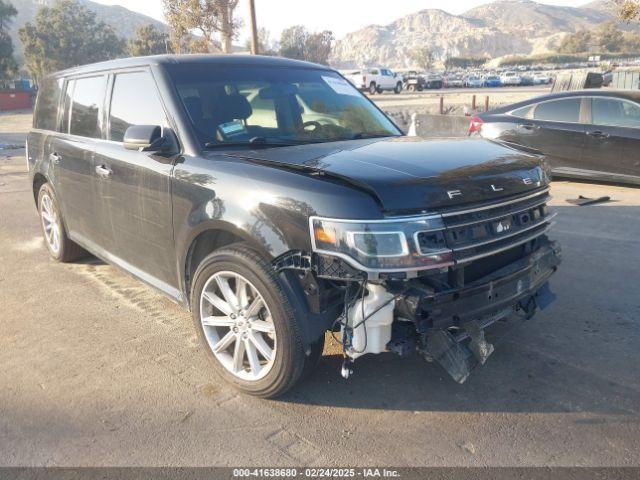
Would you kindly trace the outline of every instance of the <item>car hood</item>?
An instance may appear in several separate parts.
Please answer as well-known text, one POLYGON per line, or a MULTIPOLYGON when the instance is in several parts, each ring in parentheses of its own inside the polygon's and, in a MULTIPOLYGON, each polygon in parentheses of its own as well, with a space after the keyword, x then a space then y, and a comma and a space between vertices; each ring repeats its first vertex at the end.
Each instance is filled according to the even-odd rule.
POLYGON ((328 179, 348 183, 373 195, 380 204, 385 212, 402 213, 425 212, 477 202, 483 202, 537 189, 548 181, 540 164, 540 157, 500 143, 479 139, 441 139, 427 140, 417 137, 391 137, 389 138, 345 141, 235 152, 225 154, 247 160, 279 167, 307 171, 328 179))

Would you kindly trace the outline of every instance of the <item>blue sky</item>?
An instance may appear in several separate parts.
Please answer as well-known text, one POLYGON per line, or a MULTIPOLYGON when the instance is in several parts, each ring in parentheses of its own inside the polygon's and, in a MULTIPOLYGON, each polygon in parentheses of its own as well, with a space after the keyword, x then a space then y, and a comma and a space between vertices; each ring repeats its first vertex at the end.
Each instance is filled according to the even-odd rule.
MULTIPOLYGON (((332 30, 337 38, 370 24, 386 24, 404 15, 428 8, 438 8, 454 14, 458 14, 476 6, 491 2, 487 0, 324 0, 317 1, 305 0, 255 0, 259 26, 267 28, 274 37, 278 37, 282 29, 295 24, 302 24, 311 30, 332 30)), ((93 0, 105 4, 116 4, 141 13, 163 20, 162 0, 93 0)), ((543 0, 539 3, 570 6, 579 6, 588 2, 584 0, 543 0)), ((247 20, 247 0, 240 0, 238 15, 247 20)), ((241 40, 247 37, 246 27, 241 33, 241 40)))

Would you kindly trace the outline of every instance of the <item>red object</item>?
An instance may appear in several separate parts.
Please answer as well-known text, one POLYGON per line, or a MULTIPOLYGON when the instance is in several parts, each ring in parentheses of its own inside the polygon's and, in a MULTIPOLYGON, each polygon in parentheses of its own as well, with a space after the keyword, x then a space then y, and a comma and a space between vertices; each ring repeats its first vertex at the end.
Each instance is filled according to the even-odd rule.
POLYGON ((484 122, 483 122, 481 118, 476 115, 475 115, 471 117, 470 123, 468 131, 468 135, 470 135, 474 133, 479 132, 484 122))
POLYGON ((27 109, 31 108, 31 100, 29 92, 19 91, 0 91, 0 111, 27 109))

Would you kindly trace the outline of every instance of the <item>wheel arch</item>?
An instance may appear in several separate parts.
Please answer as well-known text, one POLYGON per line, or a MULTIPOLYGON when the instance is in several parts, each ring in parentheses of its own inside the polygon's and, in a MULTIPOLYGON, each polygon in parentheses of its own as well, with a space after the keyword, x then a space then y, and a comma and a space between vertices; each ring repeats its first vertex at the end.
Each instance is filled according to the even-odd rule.
MULTIPOLYGON (((230 224, 223 224, 217 223, 203 226, 193 233, 181 261, 181 286, 184 293, 185 305, 190 309, 194 308, 190 304, 191 290, 196 272, 202 260, 215 251, 236 244, 241 243, 255 251, 269 262, 274 258, 274 254, 266 249, 259 241, 253 238, 249 233, 230 224)), ((310 307, 303 288, 297 275, 291 271, 283 271, 278 274, 282 287, 288 294, 298 318, 302 320, 300 325, 305 345, 309 345, 318 339, 330 325, 331 322, 324 313, 313 312, 310 307)))
POLYGON ((187 245, 180 260, 181 282, 181 286, 188 306, 190 295, 190 291, 193 280, 193 276, 203 259, 212 252, 236 243, 244 243, 252 248, 269 260, 272 256, 263 247, 244 231, 230 224, 210 224, 202 225, 192 233, 189 239, 185 244, 187 245))
POLYGON ((33 177, 32 185, 33 191, 34 200, 37 206, 39 191, 43 184, 48 183, 52 184, 47 177, 41 172, 36 172, 33 177))

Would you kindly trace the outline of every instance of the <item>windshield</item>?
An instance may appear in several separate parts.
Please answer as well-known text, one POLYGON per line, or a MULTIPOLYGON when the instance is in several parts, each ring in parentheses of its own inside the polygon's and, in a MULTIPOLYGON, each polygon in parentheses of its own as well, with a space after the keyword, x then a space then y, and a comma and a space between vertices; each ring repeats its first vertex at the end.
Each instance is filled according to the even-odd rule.
POLYGON ((183 65, 168 65, 167 68, 200 142, 206 148, 227 144, 278 145, 305 143, 314 143, 383 136, 396 136, 402 134, 386 116, 376 108, 348 82, 333 71, 298 68, 234 66, 218 66, 200 64, 187 67, 183 65))

